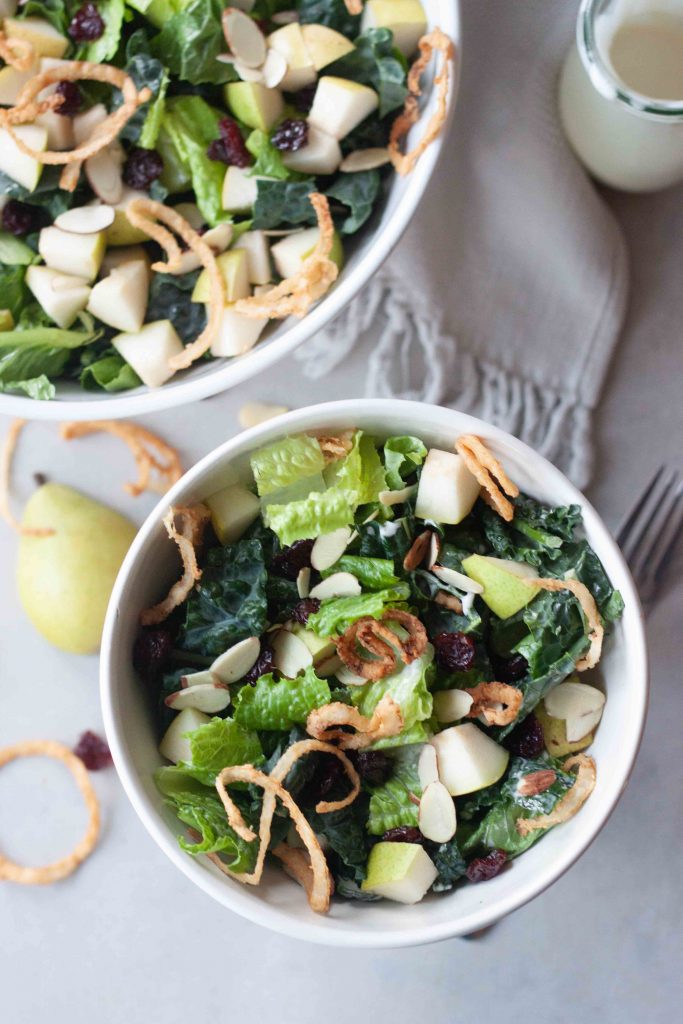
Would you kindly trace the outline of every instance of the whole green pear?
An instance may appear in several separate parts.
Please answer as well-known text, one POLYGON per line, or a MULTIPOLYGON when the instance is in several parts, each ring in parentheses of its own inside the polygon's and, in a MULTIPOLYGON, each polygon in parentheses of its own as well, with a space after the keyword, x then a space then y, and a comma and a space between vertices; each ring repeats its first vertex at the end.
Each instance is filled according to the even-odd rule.
POLYGON ((135 524, 110 508, 65 485, 48 482, 36 490, 25 506, 22 525, 29 527, 49 527, 55 532, 47 536, 24 535, 20 538, 17 571, 17 582, 20 601, 31 622, 48 641, 62 650, 82 654, 93 653, 98 649, 108 602, 118 570, 136 533, 135 524))

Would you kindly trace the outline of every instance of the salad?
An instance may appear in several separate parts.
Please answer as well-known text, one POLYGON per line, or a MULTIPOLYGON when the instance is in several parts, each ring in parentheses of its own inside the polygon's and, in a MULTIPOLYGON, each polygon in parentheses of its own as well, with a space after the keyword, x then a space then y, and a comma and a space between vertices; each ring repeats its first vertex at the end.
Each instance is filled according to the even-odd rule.
POLYGON ((232 7, 219 0, 94 0, 4 0, 0 8, 0 282, 0 389, 51 400, 57 380, 76 381, 86 390, 123 391, 143 385, 156 388, 196 361, 248 353, 272 319, 304 315, 338 278, 348 240, 365 227, 382 201, 391 172, 407 174, 444 123, 454 45, 438 28, 429 32, 420 0, 235 0, 232 7), (420 80, 435 50, 442 64, 433 81, 439 99, 418 146, 405 153, 405 136, 419 116, 420 80))
POLYGON ((622 613, 623 603, 581 530, 580 507, 550 507, 520 492, 480 437, 461 436, 451 451, 428 449, 418 437, 397 436, 381 441, 355 428, 336 435, 287 436, 252 454, 248 482, 231 483, 194 506, 171 508, 163 521, 182 558, 183 573, 161 602, 142 613, 134 663, 158 711, 160 752, 168 763, 156 770, 155 783, 184 828, 178 843, 191 856, 208 856, 222 872, 245 884, 259 884, 266 861, 277 862, 305 888, 312 909, 327 912, 333 892, 347 900, 417 902, 427 894, 492 878, 551 829, 577 813, 596 785, 596 762, 587 754, 606 700, 590 672, 601 658, 604 633, 622 613))

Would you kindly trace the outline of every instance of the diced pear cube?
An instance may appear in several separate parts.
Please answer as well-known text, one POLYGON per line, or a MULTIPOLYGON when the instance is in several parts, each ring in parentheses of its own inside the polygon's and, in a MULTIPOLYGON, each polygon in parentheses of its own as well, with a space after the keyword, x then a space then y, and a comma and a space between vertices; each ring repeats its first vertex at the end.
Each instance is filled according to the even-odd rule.
MULTIPOLYGON (((10 134, 3 128, 0 132, 0 170, 29 191, 33 191, 38 184, 42 173, 43 166, 40 161, 26 154, 19 148, 10 134)), ((35 151, 42 152, 47 149, 48 133, 44 126, 30 125, 14 126, 14 132, 25 144, 35 151)))
POLYGON ((139 260, 125 263, 115 268, 93 287, 87 307, 88 311, 104 323, 124 332, 135 332, 140 330, 144 322, 149 292, 149 269, 146 260, 139 260))
POLYGON ((351 80, 332 76, 323 76, 318 83, 313 102, 308 118, 309 124, 332 136, 338 140, 342 139, 379 106, 378 95, 373 89, 351 80))
POLYGON ((47 265, 62 272, 79 276, 93 282, 97 276, 106 246, 105 231, 98 231, 87 234, 78 234, 50 226, 41 230, 38 245, 39 252, 47 265))
POLYGON ((112 345, 132 367, 147 387, 158 387, 171 378, 176 371, 169 366, 169 358, 182 352, 184 347, 170 320, 162 320, 144 325, 138 333, 122 333, 112 339, 112 345))
POLYGON ((245 231, 233 245, 233 249, 244 249, 247 255, 247 268, 250 284, 260 285, 269 284, 272 280, 272 272, 270 256, 270 246, 266 235, 261 230, 245 231))
MULTIPOLYGON (((242 249, 233 249, 216 256, 216 263, 223 279, 226 303, 232 303, 250 294, 246 252, 242 249)), ((191 302, 209 302, 211 298, 210 278, 207 270, 204 270, 198 278, 191 296, 191 302)))
POLYGON ((305 44, 301 26, 295 22, 274 31, 267 38, 268 46, 278 51, 285 57, 288 67, 287 72, 280 83, 280 88, 289 92, 297 91, 315 82, 316 78, 316 72, 311 55, 305 44))
POLYGON ((420 37, 427 31, 427 20, 425 12, 419 0, 366 0, 361 21, 361 32, 374 28, 387 28, 392 31, 394 45, 408 58, 415 52, 420 37))
POLYGON ((10 18, 4 18, 4 32, 7 37, 24 40, 30 43, 37 55, 45 57, 62 58, 69 45, 70 40, 59 32, 49 21, 36 17, 27 17, 22 19, 10 18))
POLYGON ((326 175, 335 173, 342 161, 342 153, 337 139, 331 135, 309 124, 307 144, 300 149, 290 153, 284 153, 282 159, 285 166, 290 170, 313 175, 322 174, 326 175))
POLYGON ((226 211, 238 213, 246 213, 251 211, 257 197, 258 185, 258 177, 250 175, 249 168, 241 168, 234 166, 229 166, 226 171, 222 193, 222 206, 226 211))
MULTIPOLYGON (((211 354, 217 357, 231 357, 243 354, 251 349, 255 344, 268 323, 268 318, 260 318, 246 316, 235 311, 233 303, 224 307, 220 328, 211 346, 211 354)), ((207 305, 207 317, 210 311, 207 305)))
POLYGON ((88 281, 83 278, 65 274, 46 266, 33 266, 27 268, 25 278, 26 284, 47 315, 62 329, 68 329, 74 322, 79 312, 85 309, 91 290, 88 281))
POLYGON ((207 498, 206 502, 211 512, 212 525, 222 545, 233 543, 239 539, 260 513, 260 503, 259 498, 241 484, 235 484, 224 488, 207 498))

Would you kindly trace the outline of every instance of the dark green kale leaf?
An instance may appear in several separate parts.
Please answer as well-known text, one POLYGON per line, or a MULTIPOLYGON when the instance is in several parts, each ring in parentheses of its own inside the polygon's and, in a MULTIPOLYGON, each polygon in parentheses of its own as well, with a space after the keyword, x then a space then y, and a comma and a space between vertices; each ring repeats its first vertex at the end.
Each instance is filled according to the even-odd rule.
POLYGON ((550 508, 522 494, 515 502, 515 513, 513 521, 508 524, 491 509, 485 506, 479 510, 484 533, 496 556, 526 562, 540 568, 546 568, 559 558, 564 543, 573 540, 575 527, 581 523, 580 507, 576 505, 550 508))
POLYGON ((329 198, 334 199, 348 208, 348 213, 338 226, 342 234, 351 234, 357 231, 367 220, 371 214, 380 190, 380 176, 378 170, 371 170, 352 174, 341 175, 325 193, 329 198))
POLYGON ((386 28, 376 28, 367 30, 355 40, 355 48, 327 68, 325 73, 349 79, 373 88, 379 96, 379 107, 378 114, 380 119, 403 105, 407 92, 406 82, 407 68, 404 58, 394 47, 392 32, 386 28))
POLYGON ((308 195, 316 190, 315 180, 311 177, 302 181, 262 180, 257 181, 257 197, 254 206, 252 225, 254 229, 266 230, 278 228, 284 224, 293 225, 315 225, 316 217, 308 195))
POLYGON ((206 314, 204 304, 191 301, 191 295, 200 271, 194 271, 187 274, 177 276, 168 274, 155 273, 152 278, 146 315, 146 322, 153 322, 160 319, 170 319, 181 340, 186 344, 190 343, 201 333, 206 323, 206 314))
POLYGON ((374 557, 394 559, 401 565, 405 555, 412 545, 415 529, 415 520, 410 516, 406 516, 385 524, 375 520, 357 525, 356 529, 360 535, 360 547, 359 554, 365 557, 374 557))
POLYGON ((349 13, 343 0, 298 0, 297 6, 300 22, 304 24, 315 23, 325 25, 352 39, 356 38, 360 25, 360 16, 349 13))
POLYGON ((226 45, 221 24, 222 0, 191 0, 185 7, 166 21, 161 31, 151 42, 152 54, 164 62, 174 76, 193 85, 205 83, 222 84, 236 79, 237 75, 232 66, 216 60, 217 56, 225 51, 226 45))
POLYGON ((242 540, 232 546, 212 548, 209 552, 200 585, 189 596, 186 607, 186 616, 179 647, 215 657, 240 640, 259 635, 265 630, 267 612, 266 575, 261 544, 258 540, 242 540))
MULTIPOLYGON (((362 881, 365 876, 370 847, 370 839, 366 828, 368 799, 361 794, 351 805, 341 810, 319 815, 313 808, 306 811, 306 817, 317 835, 325 836, 330 849, 339 861, 338 870, 347 877, 351 871, 356 882, 362 881)), ((333 862, 333 871, 336 866, 333 862)))
POLYGON ((448 842, 440 845, 435 849, 429 851, 430 856, 438 871, 438 876, 432 886, 432 892, 443 892, 452 889, 455 882, 465 876, 466 870, 466 863, 461 853, 457 842, 455 838, 448 842))

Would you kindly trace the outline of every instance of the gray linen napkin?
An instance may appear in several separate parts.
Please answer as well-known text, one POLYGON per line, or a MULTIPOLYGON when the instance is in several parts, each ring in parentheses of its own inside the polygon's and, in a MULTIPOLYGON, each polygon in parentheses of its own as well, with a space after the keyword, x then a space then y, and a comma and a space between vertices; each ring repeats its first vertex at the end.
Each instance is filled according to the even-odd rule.
POLYGON ((625 312, 628 277, 625 246, 619 228, 565 142, 556 111, 557 74, 573 35, 578 3, 563 0, 463 0, 463 75, 455 122, 430 188, 403 240, 384 268, 331 326, 298 351, 308 377, 327 375, 357 343, 363 345, 368 357, 367 395, 415 398, 457 407, 496 423, 535 446, 582 487, 589 481, 592 462, 591 412, 595 409, 625 312))

